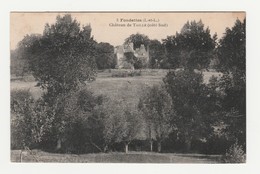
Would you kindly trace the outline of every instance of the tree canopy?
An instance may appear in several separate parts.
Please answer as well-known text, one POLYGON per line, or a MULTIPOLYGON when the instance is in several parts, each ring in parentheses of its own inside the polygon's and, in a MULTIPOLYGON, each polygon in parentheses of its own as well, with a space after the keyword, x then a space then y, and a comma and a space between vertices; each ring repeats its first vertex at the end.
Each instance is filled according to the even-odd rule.
POLYGON ((220 90, 223 94, 222 107, 223 107, 224 115, 221 119, 228 125, 226 131, 233 140, 238 139, 239 143, 245 146, 246 138, 246 49, 245 45, 246 43, 245 39, 246 35, 245 33, 246 29, 246 20, 243 21, 237 20, 232 28, 227 28, 224 36, 220 40, 217 52, 219 63, 217 67, 223 74, 222 78, 219 81, 218 85, 220 90))
POLYGON ((25 48, 25 53, 24 55, 28 61, 30 69, 38 84, 41 88, 46 89, 50 100, 52 100, 51 98, 61 94, 64 94, 70 91, 78 88, 80 84, 84 84, 87 81, 92 81, 95 77, 95 42, 91 36, 91 27, 88 25, 81 28, 79 23, 76 19, 72 19, 71 15, 67 14, 62 17, 57 15, 56 23, 52 24, 46 24, 42 36, 36 38, 32 36, 26 36, 22 42, 20 42, 20 46, 25 48), (30 39, 30 43, 26 41, 30 39))
MULTIPOLYGON (((171 122, 172 118, 174 114, 172 108, 172 99, 163 86, 153 86, 152 88, 148 87, 140 98, 139 103, 139 108, 142 112, 144 117, 147 129, 148 136, 151 142, 151 144, 153 139, 157 141, 157 144, 158 152, 161 152, 161 144, 168 136, 172 129, 171 122)), ((152 152, 152 147, 151 150, 152 152)))
POLYGON ((182 67, 186 69, 202 69, 208 67, 213 56, 213 52, 215 48, 216 42, 216 35, 211 37, 209 28, 204 29, 204 25, 201 20, 197 22, 195 21, 188 22, 183 26, 180 33, 176 32, 176 36, 169 36, 163 40, 166 50, 166 55, 167 53, 169 63, 171 64, 172 68, 177 68, 182 67))
POLYGON ((211 112, 207 112, 209 108, 209 104, 211 99, 207 91, 208 91, 207 87, 203 82, 203 77, 202 73, 197 73, 193 71, 185 70, 181 70, 176 72, 173 71, 168 73, 164 79, 163 78, 166 88, 170 95, 172 99, 173 104, 173 108, 177 115, 173 119, 173 123, 176 127, 179 134, 184 140, 186 144, 187 151, 191 150, 190 149, 191 141, 205 137, 205 133, 209 134, 211 128, 207 118, 211 112))
POLYGON ((164 46, 161 42, 155 39, 156 40, 151 40, 149 44, 149 64, 150 68, 163 68, 165 67, 163 63, 163 62, 166 58, 164 46))
POLYGON ((116 64, 116 58, 114 54, 114 47, 108 43, 101 42, 96 45, 96 52, 97 50, 96 60, 97 68, 100 69, 104 69, 115 68, 116 64))
POLYGON ((17 76, 23 76, 30 73, 29 65, 27 57, 28 56, 26 51, 28 47, 32 46, 33 42, 37 41, 41 36, 42 35, 36 34, 32 34, 30 35, 26 35, 21 42, 18 43, 18 48, 14 50, 11 50, 11 55, 10 53, 11 61, 11 74, 15 74, 17 76))
POLYGON ((139 48, 140 48, 141 44, 145 44, 144 45, 147 50, 147 46, 148 46, 150 41, 149 37, 143 34, 138 33, 130 35, 128 38, 126 38, 124 43, 126 44, 133 43, 133 45, 134 49, 139 48))
POLYGON ((220 39, 219 44, 217 51, 219 63, 217 67, 219 69, 222 71, 228 71, 233 72, 238 70, 243 72, 241 73, 245 73, 245 68, 246 64, 245 60, 246 52, 246 46, 245 48, 246 40, 246 23, 245 18, 243 21, 237 20, 236 19, 235 25, 231 28, 226 28, 226 31, 223 37, 223 38, 220 39))

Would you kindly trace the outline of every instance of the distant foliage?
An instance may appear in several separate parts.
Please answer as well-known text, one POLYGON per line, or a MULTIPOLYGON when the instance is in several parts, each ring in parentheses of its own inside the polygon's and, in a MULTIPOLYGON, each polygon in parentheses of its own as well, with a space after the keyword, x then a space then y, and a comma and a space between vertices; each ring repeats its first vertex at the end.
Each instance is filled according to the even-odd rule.
POLYGON ((108 43, 105 43, 101 42, 96 45, 96 51, 97 53, 95 57, 96 57, 95 59, 97 66, 98 69, 110 69, 110 68, 114 69, 116 65, 116 58, 114 54, 114 47, 108 43))
POLYGON ((11 64, 10 62, 11 75, 14 75, 18 77, 23 77, 25 75, 30 73, 27 61, 21 57, 21 53, 20 50, 16 49, 17 50, 11 50, 10 56, 10 60, 11 64))
POLYGON ((167 60, 171 67, 172 68, 177 68, 182 67, 186 69, 201 69, 208 68, 210 62, 213 57, 217 37, 215 36, 211 37, 209 28, 204 28, 204 25, 201 20, 197 22, 195 21, 187 22, 182 28, 180 33, 177 32, 175 36, 169 36, 165 39, 163 39, 163 44, 165 45, 167 60))
POLYGON ((126 44, 133 43, 134 49, 135 50, 136 48, 140 48, 141 44, 145 44, 144 45, 147 50, 147 46, 148 46, 150 41, 149 37, 143 34, 137 33, 135 34, 133 34, 126 38, 124 43, 126 44))
POLYGON ((41 37, 41 35, 37 34, 32 34, 30 35, 26 35, 23 39, 23 40, 19 42, 17 46, 19 46, 14 50, 12 50, 10 51, 10 55, 11 75, 14 75, 18 76, 23 77, 24 75, 31 74, 31 72, 29 62, 27 58, 27 48, 29 47, 41 37))
POLYGON ((245 163, 246 161, 246 155, 243 149, 243 147, 236 142, 236 143, 231 146, 227 151, 225 155, 223 160, 225 161, 223 162, 230 163, 245 163))
POLYGON ((157 68, 155 69, 163 68, 167 68, 164 64, 164 62, 166 59, 165 49, 163 44, 161 44, 161 42, 157 40, 151 40, 149 46, 149 68, 155 68, 153 69, 157 68))
MULTIPOLYGON (((133 52, 127 52, 125 53, 124 54, 125 58, 127 63, 130 63, 134 68, 135 69, 140 69, 147 68, 148 65, 145 59, 136 57, 133 52)), ((127 68, 126 66, 125 68, 127 68)))
POLYGON ((141 76, 142 74, 141 70, 128 70, 130 71, 122 70, 113 70, 112 73, 112 77, 128 77, 141 76))
POLYGON ((134 54, 133 52, 125 52, 124 54, 126 62, 131 63, 129 64, 133 65, 137 62, 137 58, 134 54))

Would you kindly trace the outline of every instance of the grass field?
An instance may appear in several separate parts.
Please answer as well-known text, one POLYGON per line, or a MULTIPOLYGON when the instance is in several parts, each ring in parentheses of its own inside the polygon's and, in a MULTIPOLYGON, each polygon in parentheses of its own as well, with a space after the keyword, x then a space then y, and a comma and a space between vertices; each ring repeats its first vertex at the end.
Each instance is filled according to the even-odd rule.
MULTIPOLYGON (((162 81, 163 77, 167 74, 168 70, 142 70, 142 75, 133 77, 111 77, 112 73, 108 71, 100 72, 97 77, 95 81, 90 83, 87 83, 87 87, 97 95, 102 94, 107 96, 112 99, 120 100, 124 100, 124 102, 128 102, 130 104, 136 104, 140 95, 141 91, 147 86, 151 86, 157 84, 163 83, 162 81)), ((18 80, 16 81, 11 81, 11 90, 26 89, 30 91, 34 98, 39 98, 42 92, 39 87, 35 87, 36 82, 31 80, 25 81, 18 80)), ((219 76, 219 73, 213 72, 204 72, 204 82, 207 83, 212 75, 219 76)))
MULTIPOLYGON (((115 153, 106 153, 86 154, 82 154, 78 155, 74 154, 61 154, 49 153, 41 151, 36 150, 31 153, 27 152, 22 152, 22 162, 53 162, 68 163, 66 162, 75 163, 221 163, 221 155, 213 155, 191 154, 185 154, 161 153, 139 152, 130 152, 126 154, 117 152, 115 153)), ((11 153, 11 162, 21 162, 20 157, 20 150, 13 150, 11 153)))

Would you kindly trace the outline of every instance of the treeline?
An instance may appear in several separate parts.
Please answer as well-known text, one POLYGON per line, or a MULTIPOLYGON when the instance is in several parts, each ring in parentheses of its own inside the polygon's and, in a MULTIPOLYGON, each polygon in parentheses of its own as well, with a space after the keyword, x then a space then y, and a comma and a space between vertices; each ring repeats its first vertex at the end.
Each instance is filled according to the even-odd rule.
MULTIPOLYGON (((217 41, 217 35, 215 34, 211 37, 209 28, 205 28, 201 20, 197 22, 196 21, 186 22, 180 32, 176 32, 176 35, 169 36, 161 41, 155 39, 151 40, 148 36, 139 33, 133 34, 126 38, 124 44, 133 43, 133 48, 135 49, 140 48, 141 44, 143 44, 149 53, 149 61, 147 62, 137 57, 131 52, 125 53, 126 60, 125 61, 132 65, 137 69, 147 68, 156 69, 173 69, 187 67, 199 69, 206 69, 210 68, 219 70, 222 66, 221 61, 223 62, 224 56, 219 56, 219 46, 225 44, 231 44, 229 43, 220 43, 221 40, 217 41)), ((91 35, 91 25, 84 26, 85 35, 92 39, 92 57, 95 68, 100 70, 117 68, 117 60, 116 55, 114 52, 114 47, 108 43, 97 43, 91 35)), ((22 76, 33 73, 29 69, 29 64, 26 59, 25 46, 42 37, 42 35, 36 34, 26 35, 15 50, 11 50, 11 74, 18 76, 22 76)), ((238 19, 237 25, 241 23, 238 19)), ((125 68, 131 67, 130 65, 125 68)))
MULTIPOLYGON (((62 32, 70 32, 66 30, 62 31, 63 27, 69 27, 69 29, 75 30, 79 30, 78 22, 74 20, 70 17, 66 16, 66 19, 59 17, 58 21, 59 20, 68 20, 65 22, 72 22, 70 27, 68 23, 63 25, 65 26, 60 26, 61 28, 55 28, 48 25, 50 24, 46 24, 43 35, 37 34, 26 35, 23 40, 18 43, 18 47, 14 50, 11 50, 10 57, 11 55, 11 75, 21 76, 34 74, 33 73, 32 67, 28 67, 30 66, 29 57, 37 51, 43 46, 41 45, 36 46, 31 44, 38 42, 38 44, 45 44, 44 49, 48 49, 53 46, 66 46, 68 50, 64 50, 62 54, 67 56, 70 55, 69 49, 73 48, 72 44, 78 44, 76 49, 84 55, 84 51, 88 50, 88 52, 85 52, 85 57, 89 57, 91 60, 92 68, 96 70, 99 69, 114 69, 117 63, 116 55, 114 53, 114 48, 111 44, 102 42, 98 43, 94 39, 91 35, 92 28, 89 24, 83 27, 81 33, 75 33, 68 35, 64 36, 62 32), (35 47, 28 51, 28 47, 30 47, 33 46, 35 47), (51 32, 57 30, 55 35, 51 32), (48 36, 50 40, 46 40, 48 36)), ((60 49, 55 51, 61 51, 60 49)), ((73 31, 76 32, 80 31, 73 31)))
POLYGON ((105 96, 96 96, 84 86, 85 82, 92 82, 95 78, 97 44, 91 36, 91 29, 89 25, 81 28, 79 23, 68 15, 62 17, 58 16, 55 24, 46 25, 42 36, 35 36, 27 41, 23 40, 18 47, 23 48, 24 59, 28 62, 28 67, 44 92, 41 98, 37 100, 33 99, 28 91, 12 91, 11 96, 11 142, 12 149, 29 147, 53 151, 58 151, 74 153, 99 152, 104 152, 116 150, 123 150, 127 152, 129 147, 134 149, 163 152, 196 152, 212 154, 226 154, 227 161, 240 162, 245 160, 246 140, 246 83, 245 60, 245 19, 242 23, 239 19, 231 29, 227 28, 226 33, 217 44, 215 36, 211 38, 208 28, 204 29, 202 22, 187 22, 181 31, 163 41, 163 46, 160 42, 154 41, 149 42, 150 52, 158 48, 158 55, 151 64, 156 68, 163 66, 165 59, 167 65, 173 69, 165 76, 161 85, 145 88, 140 96, 138 106, 130 107, 126 101, 112 101, 105 96), (219 77, 212 77, 208 84, 204 84, 202 70, 209 68, 212 57, 217 61, 216 67, 223 75, 219 77), (160 51, 166 53, 159 61, 160 51), (159 46, 152 46, 153 42, 159 46))

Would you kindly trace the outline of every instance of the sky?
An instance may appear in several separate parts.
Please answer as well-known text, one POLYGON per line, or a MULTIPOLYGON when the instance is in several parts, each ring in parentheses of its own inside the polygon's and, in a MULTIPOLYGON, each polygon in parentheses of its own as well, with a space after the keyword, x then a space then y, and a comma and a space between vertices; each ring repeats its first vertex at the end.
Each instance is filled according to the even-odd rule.
MULTIPOLYGON (((151 39, 156 39, 161 40, 180 31, 184 24, 188 21, 196 20, 197 21, 202 20, 206 28, 208 26, 212 35, 216 33, 220 39, 225 32, 226 27, 232 27, 237 19, 242 20, 246 17, 244 12, 200 12, 194 13, 174 12, 140 13, 142 12, 134 13, 94 13, 71 13, 71 14, 73 18, 80 22, 82 26, 85 25, 90 24, 92 28, 92 34, 97 42, 107 42, 115 46, 123 44, 125 39, 132 34, 139 33, 147 35, 151 39)), ((64 13, 21 13, 23 12, 16 13, 14 12, 10 14, 10 48, 15 49, 19 41, 23 39, 26 34, 42 34, 46 23, 52 24, 55 23, 57 15, 64 15, 64 13)))

